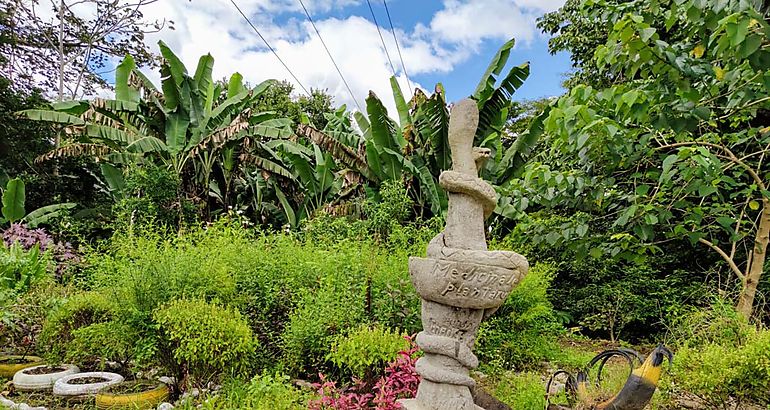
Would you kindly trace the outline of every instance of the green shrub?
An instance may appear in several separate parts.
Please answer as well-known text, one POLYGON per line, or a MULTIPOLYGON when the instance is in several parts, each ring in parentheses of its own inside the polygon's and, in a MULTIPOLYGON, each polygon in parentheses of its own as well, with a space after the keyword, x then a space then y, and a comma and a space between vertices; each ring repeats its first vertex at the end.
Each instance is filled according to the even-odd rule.
POLYGON ((50 312, 61 305, 72 291, 72 288, 59 285, 52 280, 45 280, 34 283, 28 292, 16 296, 12 299, 4 300, 8 304, 0 308, 0 345, 7 351, 14 352, 37 351, 39 346, 38 339, 44 323, 50 312))
POLYGON ((307 402, 312 395, 291 385, 289 376, 278 373, 271 373, 265 372, 246 382, 236 379, 230 380, 224 384, 222 391, 217 395, 207 399, 197 408, 192 402, 186 402, 177 408, 184 410, 192 410, 198 408, 209 410, 249 409, 260 410, 307 410, 307 402))
POLYGON ((710 344, 731 345, 737 346, 743 344, 756 330, 743 316, 736 311, 732 303, 719 297, 714 297, 711 305, 707 308, 695 309, 672 320, 672 324, 669 328, 670 338, 678 345, 684 347, 697 347, 710 344))
POLYGON ((748 323, 735 309, 729 301, 716 298, 709 308, 693 311, 674 320, 670 335, 676 354, 671 373, 661 385, 665 398, 671 401, 685 392, 701 399, 709 408, 722 408, 731 403, 736 404, 751 401, 764 405, 770 405, 770 397, 767 393, 770 389, 770 330, 760 329, 748 323))
POLYGON ((558 349, 555 340, 561 330, 561 325, 558 321, 548 296, 548 289, 555 273, 554 266, 540 263, 530 268, 529 272, 508 297, 498 311, 481 325, 479 335, 479 345, 476 350, 480 360, 487 365, 508 369, 530 367, 550 358, 558 349))
POLYGON ((115 362, 125 369, 129 368, 129 362, 136 357, 138 348, 144 346, 138 342, 142 339, 138 329, 116 320, 111 320, 106 322, 96 323, 72 331, 72 340, 67 344, 65 356, 66 361, 80 364, 97 363, 103 368, 107 361, 115 362))
POLYGON ((115 305, 103 295, 95 292, 75 294, 60 306, 52 311, 46 320, 39 337, 38 345, 42 350, 47 359, 52 362, 60 362, 66 360, 68 354, 79 354, 70 351, 70 344, 73 340, 78 330, 94 324, 107 322, 113 319, 115 315, 115 305))
POLYGON ((357 378, 368 380, 374 375, 381 373, 387 363, 396 359, 399 352, 407 349, 410 345, 403 335, 379 326, 371 326, 363 325, 345 335, 339 335, 335 337, 330 351, 326 358, 340 368, 347 369, 357 378))
POLYGON ((353 259, 341 259, 329 268, 337 268, 336 273, 330 272, 320 278, 320 282, 317 288, 306 290, 299 300, 296 308, 289 314, 289 321, 282 336, 283 360, 288 369, 296 373, 312 374, 325 368, 325 357, 335 336, 355 327, 359 324, 367 322, 366 307, 366 279, 358 262, 353 259))
POLYGON ((770 389, 770 331, 765 330, 753 332, 742 345, 737 346, 730 343, 712 343, 699 346, 685 347, 679 350, 673 367, 671 376, 674 392, 685 391, 702 399, 711 408, 721 407, 735 400, 742 402, 751 401, 764 405, 770 405, 770 397, 767 393, 770 389))
POLYGON ((366 224, 369 231, 373 233, 378 240, 387 240, 394 226, 398 226, 403 224, 411 214, 411 210, 414 204, 410 198, 402 182, 398 180, 394 180, 384 182, 379 191, 379 198, 372 198, 366 201, 364 205, 364 213, 366 216, 366 224))
POLYGON ((2 296, 0 306, 4 305, 7 301, 13 300, 13 295, 17 295, 25 292, 29 290, 33 283, 45 277, 50 259, 48 254, 40 252, 40 248, 36 245, 29 250, 24 250, 23 246, 18 242, 14 242, 10 247, 0 244, 0 296, 2 296))
POLYGON ((344 241, 360 241, 365 240, 368 236, 368 227, 365 221, 352 219, 347 217, 330 215, 322 212, 312 218, 303 221, 301 232, 305 242, 328 245, 332 245, 344 241))
POLYGON ((185 222, 193 219, 195 212, 195 206, 181 194, 181 183, 178 175, 165 167, 151 164, 129 167, 125 172, 124 186, 120 194, 120 198, 113 207, 113 212, 116 217, 116 229, 127 229, 157 226, 174 230, 185 222))
POLYGON ((239 375, 248 370, 253 363, 257 344, 253 338, 251 330, 240 314, 235 310, 208 303, 202 300, 176 300, 157 310, 153 316, 160 328, 163 342, 162 349, 168 349, 166 366, 193 384, 204 384, 223 375, 239 375))
POLYGON ((91 286, 117 301, 125 310, 134 310, 148 314, 165 302, 180 298, 199 298, 209 300, 217 299, 230 301, 235 299, 236 275, 240 265, 241 251, 247 244, 242 230, 232 230, 223 223, 207 231, 196 229, 178 237, 165 238, 162 234, 149 230, 138 230, 132 233, 115 234, 107 247, 97 250, 87 257, 91 267, 88 272, 91 286))

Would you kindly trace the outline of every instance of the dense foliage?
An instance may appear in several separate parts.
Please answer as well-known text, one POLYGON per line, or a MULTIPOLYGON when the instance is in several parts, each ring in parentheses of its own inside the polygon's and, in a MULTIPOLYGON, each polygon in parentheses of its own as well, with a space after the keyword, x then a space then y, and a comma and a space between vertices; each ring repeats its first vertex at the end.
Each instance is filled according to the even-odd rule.
MULTIPOLYGON (((297 97, 288 83, 271 80, 249 85, 238 72, 219 82, 212 79, 214 56, 205 54, 191 71, 165 43, 159 42, 161 84, 153 84, 138 67, 151 59, 148 51, 117 34, 105 37, 105 53, 132 50, 115 66, 115 98, 49 102, 33 87, 0 77, 0 118, 10 125, 0 131, 3 248, 0 254, 0 347, 11 352, 43 354, 51 363, 74 362, 86 369, 112 369, 127 375, 173 375, 182 408, 395 409, 397 400, 416 393, 414 334, 420 330, 420 302, 408 277, 408 257, 424 254, 427 243, 443 226, 449 198, 437 182, 442 171, 452 167, 448 141, 449 108, 443 85, 405 97, 395 78, 390 79, 397 112, 389 114, 382 99, 370 92, 364 112, 350 112, 321 90, 297 97)), ((481 115, 474 142, 491 153, 479 172, 498 192, 498 204, 488 221, 490 249, 513 250, 527 256, 531 269, 496 313, 482 323, 474 349, 483 365, 471 375, 498 397, 523 409, 544 408, 542 377, 554 367, 578 368, 598 350, 623 343, 667 343, 678 355, 663 381, 654 408, 674 409, 694 400, 708 408, 769 404, 770 372, 768 352, 766 249, 770 240, 770 199, 765 158, 770 145, 770 23, 767 6, 749 1, 671 0, 571 0, 539 21, 553 52, 569 51, 574 65, 563 96, 533 101, 512 101, 529 74, 529 65, 508 65, 513 39, 497 50, 472 95, 481 115)), ((602 395, 622 384, 628 373, 611 363, 602 395)), ((1 9, 0 24, 19 11, 1 9)), ((20 43, 0 43, 4 52, 20 43)))

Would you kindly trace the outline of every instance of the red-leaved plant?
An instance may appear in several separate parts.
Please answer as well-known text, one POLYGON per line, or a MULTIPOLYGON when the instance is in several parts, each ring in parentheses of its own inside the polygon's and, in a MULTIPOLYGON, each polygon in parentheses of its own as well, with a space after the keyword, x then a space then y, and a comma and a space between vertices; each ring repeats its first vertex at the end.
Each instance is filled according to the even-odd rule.
POLYGON ((360 380, 355 380, 352 386, 344 389, 338 388, 335 382, 327 380, 323 374, 319 374, 320 382, 313 384, 320 397, 309 403, 309 410, 323 410, 327 409, 342 410, 376 409, 381 410, 395 410, 403 408, 397 402, 402 399, 415 397, 420 378, 415 369, 418 349, 412 337, 405 337, 410 343, 410 349, 399 352, 396 360, 388 364, 385 370, 385 374, 376 382, 371 392, 365 392, 365 384, 360 380))

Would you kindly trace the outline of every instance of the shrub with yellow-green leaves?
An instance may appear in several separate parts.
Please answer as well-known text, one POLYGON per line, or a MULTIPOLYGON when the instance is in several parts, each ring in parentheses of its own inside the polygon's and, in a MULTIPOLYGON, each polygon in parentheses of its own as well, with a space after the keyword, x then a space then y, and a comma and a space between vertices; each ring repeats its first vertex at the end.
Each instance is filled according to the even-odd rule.
POLYGON ((239 312, 233 309, 219 306, 199 299, 174 301, 156 310, 153 316, 160 328, 163 342, 161 349, 166 351, 166 365, 189 383, 195 385, 202 385, 222 375, 242 375, 253 365, 257 344, 248 325, 239 312))

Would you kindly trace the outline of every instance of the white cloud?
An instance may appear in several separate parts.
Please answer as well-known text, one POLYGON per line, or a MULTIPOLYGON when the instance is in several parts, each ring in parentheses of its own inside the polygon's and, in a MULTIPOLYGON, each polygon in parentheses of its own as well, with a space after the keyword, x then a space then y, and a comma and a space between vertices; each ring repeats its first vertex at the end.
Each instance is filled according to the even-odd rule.
MULTIPOLYGON (((425 19, 426 23, 396 32, 409 75, 451 71, 458 64, 471 57, 484 40, 504 41, 514 36, 520 45, 530 43, 539 34, 534 25, 536 17, 560 5, 565 0, 444 0, 442 9, 425 19)), ((200 56, 210 52, 215 58, 215 77, 221 78, 237 71, 253 84, 268 78, 286 79, 294 83, 298 93, 301 89, 238 13, 229 0, 162 0, 147 8, 145 14, 148 19, 169 19, 175 21, 176 31, 165 30, 146 39, 154 50, 157 39, 162 39, 178 54, 189 70, 193 70, 200 56)), ((235 0, 302 83, 309 88, 327 89, 337 104, 346 104, 351 108, 357 107, 296 0, 235 0)), ((391 115, 396 116, 389 81, 392 74, 375 25, 363 16, 353 15, 343 19, 333 18, 316 19, 317 26, 360 106, 365 110, 364 101, 370 89, 383 100, 391 115)), ((311 14, 315 15, 359 4, 361 0, 304 0, 311 14)), ((404 93, 409 94, 406 79, 401 69, 395 44, 389 28, 380 27, 404 93)))

